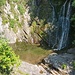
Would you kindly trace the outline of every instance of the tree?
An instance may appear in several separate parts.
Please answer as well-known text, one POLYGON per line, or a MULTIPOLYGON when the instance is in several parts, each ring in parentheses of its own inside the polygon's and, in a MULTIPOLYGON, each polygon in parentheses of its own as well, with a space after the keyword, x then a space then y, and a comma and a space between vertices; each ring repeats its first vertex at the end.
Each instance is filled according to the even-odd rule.
POLYGON ((8 42, 4 39, 0 39, 0 71, 3 75, 4 73, 8 75, 9 75, 11 71, 11 69, 12 69, 14 65, 18 65, 19 64, 18 60, 19 62, 19 59, 12 50, 12 49, 8 44, 8 42))
MULTIPOLYGON (((73 36, 75 39, 75 0, 73 0, 72 5, 72 15, 71 19, 72 29, 73 36)), ((72 43, 75 44, 75 40, 74 38, 72 43)))

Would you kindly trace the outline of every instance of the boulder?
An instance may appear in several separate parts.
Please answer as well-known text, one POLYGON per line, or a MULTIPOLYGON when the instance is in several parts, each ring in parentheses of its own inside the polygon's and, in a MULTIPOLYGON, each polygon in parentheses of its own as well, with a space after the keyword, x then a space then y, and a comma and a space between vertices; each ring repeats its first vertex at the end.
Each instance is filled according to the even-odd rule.
POLYGON ((75 54, 75 48, 71 48, 70 50, 69 48, 67 52, 71 54, 75 54))
POLYGON ((39 65, 35 65, 22 61, 21 65, 17 68, 14 68, 12 73, 10 74, 13 75, 52 75, 46 71, 43 67, 39 65))
MULTIPOLYGON (((61 54, 53 53, 51 54, 47 57, 44 59, 46 65, 47 63, 50 67, 50 71, 52 68, 52 72, 53 70, 61 73, 58 74, 63 75, 74 75, 75 73, 73 70, 74 68, 73 69, 73 64, 72 64, 75 60, 75 55, 66 53, 61 54), (51 68, 51 66, 52 66, 52 67, 51 68)), ((57 74, 56 73, 56 75, 57 75, 57 74)))

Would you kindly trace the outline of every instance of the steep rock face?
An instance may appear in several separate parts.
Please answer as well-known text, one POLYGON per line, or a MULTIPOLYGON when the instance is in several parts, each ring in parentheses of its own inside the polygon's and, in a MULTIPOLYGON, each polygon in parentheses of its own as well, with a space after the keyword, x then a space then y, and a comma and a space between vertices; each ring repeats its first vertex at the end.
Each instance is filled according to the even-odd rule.
POLYGON ((38 38, 38 37, 36 36, 40 35, 41 39, 45 39, 43 40, 47 43, 48 47, 51 47, 57 50, 60 50, 66 47, 68 43, 68 39, 70 26, 70 16, 71 10, 70 12, 71 8, 71 0, 61 1, 57 0, 59 1, 49 0, 27 0, 29 1, 25 0, 24 2, 24 0, 20 1, 16 0, 17 1, 12 0, 10 3, 10 1, 6 1, 6 3, 2 8, 1 6, 2 11, 1 16, 2 20, 1 21, 2 24, 0 26, 2 25, 1 30, 3 30, 4 36, 5 37, 10 41, 14 43, 15 42, 17 41, 15 40, 21 41, 25 40, 27 42, 33 43, 37 43, 39 39, 38 38), (27 1, 26 5, 25 3, 27 1), (12 37, 13 35, 13 39, 12 37), (38 35, 37 34, 38 32, 38 35))
MULTIPOLYGON (((59 1, 49 0, 40 0, 42 1, 38 4, 40 5, 35 4, 35 10, 37 11, 34 11, 35 15, 34 17, 38 17, 40 21, 41 19, 46 21, 44 21, 45 24, 46 22, 49 26, 47 30, 45 39, 48 45, 48 47, 51 47, 56 50, 60 50, 68 46, 69 44, 69 38, 70 24, 71 11, 71 7, 72 1, 70 0, 63 0, 63 2, 58 0, 59 1)), ((38 1, 39 3, 39 0, 38 1)))
POLYGON ((11 74, 12 75, 16 75, 14 74, 19 75, 25 75, 23 74, 27 75, 25 74, 30 75, 52 75, 46 71, 42 66, 38 65, 29 64, 29 63, 22 61, 21 65, 16 69, 15 67, 13 71, 11 74))
POLYGON ((30 30, 28 22, 30 21, 30 17, 28 11, 29 11, 29 7, 27 7, 25 13, 24 11, 23 15, 21 15, 18 9, 18 5, 16 3, 12 2, 10 5, 10 2, 9 4, 7 0, 6 3, 2 8, 3 8, 2 11, 3 11, 0 16, 0 33, 1 37, 3 37, 9 40, 10 43, 15 43, 17 41, 24 41, 22 40, 28 41, 28 37, 30 37, 30 30), (25 33, 26 31, 26 35, 25 33), (27 38, 26 36, 27 34, 27 38))
POLYGON ((0 16, 0 35, 3 31, 2 24, 2 18, 0 16))

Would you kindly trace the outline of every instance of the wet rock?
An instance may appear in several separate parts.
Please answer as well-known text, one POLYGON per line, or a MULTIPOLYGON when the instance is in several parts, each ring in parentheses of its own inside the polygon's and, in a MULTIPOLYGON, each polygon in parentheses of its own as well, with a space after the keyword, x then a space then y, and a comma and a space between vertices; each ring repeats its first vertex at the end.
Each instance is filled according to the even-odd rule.
POLYGON ((71 54, 75 54, 75 48, 71 48, 70 50, 69 48, 67 52, 71 54))
MULTIPOLYGON (((73 70, 73 66, 72 62, 75 61, 74 58, 75 60, 75 56, 72 54, 65 53, 61 54, 52 53, 54 54, 50 54, 47 58, 44 59, 46 64, 53 66, 54 67, 50 67, 50 72, 52 68, 52 72, 53 70, 59 73, 61 75, 74 75, 75 73, 73 70), (58 70, 59 71, 57 71, 57 70, 58 70), (73 71, 73 72, 72 73, 72 71, 73 71)), ((56 75, 58 75, 57 73, 56 75)))

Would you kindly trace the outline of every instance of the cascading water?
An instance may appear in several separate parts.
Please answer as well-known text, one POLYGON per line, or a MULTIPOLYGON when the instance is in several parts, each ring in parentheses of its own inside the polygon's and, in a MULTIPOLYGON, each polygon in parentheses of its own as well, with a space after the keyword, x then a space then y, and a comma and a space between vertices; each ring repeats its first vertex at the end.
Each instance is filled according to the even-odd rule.
MULTIPOLYGON (((68 43, 66 42, 68 42, 68 38, 70 26, 70 21, 71 7, 71 0, 66 0, 62 7, 61 8, 58 19, 56 16, 56 14, 55 9, 53 4, 51 2, 50 4, 52 8, 53 12, 53 18, 52 16, 53 20, 52 18, 52 23, 55 27, 54 34, 54 36, 52 32, 51 35, 55 37, 54 39, 52 38, 51 40, 54 40, 48 44, 50 44, 51 43, 53 47, 51 48, 57 48, 55 49, 60 50, 66 47, 68 43), (57 20, 57 23, 56 21, 57 20), (53 42, 53 43, 52 44, 52 42, 53 42)), ((51 37, 50 36, 50 38, 51 38, 51 37)))
POLYGON ((71 4, 71 0, 69 2, 68 1, 69 0, 66 0, 66 1, 63 6, 61 10, 62 14, 60 13, 59 17, 59 21, 58 19, 60 26, 61 24, 61 27, 62 31, 60 32, 62 32, 61 35, 58 47, 58 51, 59 50, 67 46, 68 37, 70 26, 70 16, 71 4), (66 6, 67 2, 68 2, 67 12, 66 10, 66 6), (61 22, 61 23, 60 24, 60 22, 61 22))
MULTIPOLYGON (((46 31, 48 36, 47 35, 46 41, 49 47, 52 47, 53 49, 60 50, 66 47, 67 47, 68 43, 69 38, 68 40, 69 35, 70 23, 71 10, 71 6, 72 0, 64 0, 58 3, 58 4, 53 3, 58 1, 50 0, 45 0, 46 3, 47 1, 48 5, 50 2, 50 8, 51 6, 50 11, 52 10, 52 15, 50 14, 50 17, 48 17, 47 23, 48 22, 51 28, 50 28, 46 31), (64 4, 62 5, 61 6, 61 2, 64 4), (59 9, 60 6, 62 7, 60 8, 59 9), (57 7, 58 5, 59 7, 57 7), (60 11, 57 11, 58 10, 60 11)), ((36 11, 36 15, 39 19, 39 16, 40 12, 39 12, 42 6, 40 6, 42 1, 44 0, 36 0, 35 3, 34 2, 34 0, 33 0, 33 4, 34 3, 37 9, 36 11)), ((46 15, 48 16, 49 16, 49 15, 46 15)))

